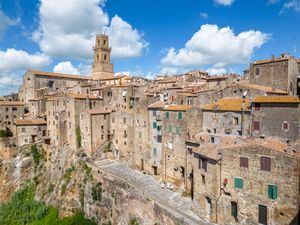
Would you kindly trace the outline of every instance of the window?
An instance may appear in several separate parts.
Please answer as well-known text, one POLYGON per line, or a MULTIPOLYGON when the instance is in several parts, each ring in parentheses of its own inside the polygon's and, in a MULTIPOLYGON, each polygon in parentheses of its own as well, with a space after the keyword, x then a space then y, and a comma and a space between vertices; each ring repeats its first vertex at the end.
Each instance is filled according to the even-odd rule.
POLYGON ((12 111, 17 111, 17 109, 18 108, 14 107, 13 106, 12 111))
POLYGON ((259 213, 258 218, 259 216, 258 220, 259 224, 267 225, 267 207, 262 205, 259 205, 259 213))
POLYGON ((104 138, 104 135, 101 135, 101 140, 105 139, 104 138))
POLYGON ((172 125, 169 125, 168 128, 168 132, 171 133, 172 133, 172 125))
POLYGON ((215 143, 215 137, 213 136, 211 136, 211 143, 215 143))
POLYGON ((48 87, 53 88, 54 84, 54 81, 48 81, 48 87))
POLYGON ((7 111, 9 111, 9 109, 7 108, 4 109, 7 111))
POLYGON ((157 136, 157 141, 158 143, 162 143, 162 136, 160 135, 157 136))
POLYGON ((231 205, 231 215, 235 218, 237 218, 238 214, 238 211, 237 202, 233 202, 232 200, 231 205))
POLYGON ((255 131, 259 131, 260 129, 260 122, 258 121, 254 121, 253 124, 253 128, 255 131))
POLYGON ((282 123, 282 128, 284 131, 288 131, 289 129, 289 123, 285 121, 282 123))
POLYGON ((268 185, 268 197, 273 200, 277 199, 278 195, 278 189, 277 185, 268 185))
POLYGON ((143 138, 142 137, 142 133, 140 131, 139 133, 139 139, 143 138))
POLYGON ((239 123, 239 118, 237 117, 233 117, 233 123, 236 125, 240 124, 239 123))
POLYGON ((153 157, 156 157, 157 155, 157 149, 155 148, 153 148, 153 157))
POLYGON ((101 130, 103 131, 104 130, 104 126, 101 126, 101 130))
POLYGON ((201 176, 202 178, 202 183, 205 184, 205 175, 202 174, 201 176))
POLYGON ((176 134, 180 135, 180 127, 177 126, 176 129, 176 134))
POLYGON ((157 129, 157 122, 153 122, 153 128, 156 129, 157 129))
POLYGON ((261 159, 261 170, 267 171, 271 171, 271 159, 270 157, 266 157, 262 156, 261 159))
POLYGON ((243 189, 243 179, 239 178, 234 178, 234 187, 238 189, 243 189))
POLYGON ((25 133, 26 131, 26 129, 24 128, 22 128, 22 133, 25 133))
POLYGON ((178 112, 178 119, 181 120, 182 120, 183 114, 182 116, 182 112, 178 112))
POLYGON ((168 112, 166 112, 165 115, 168 120, 170 117, 170 113, 168 112))
POLYGON ((106 120, 106 116, 108 115, 104 114, 104 120, 106 120))
POLYGON ((240 167, 247 168, 248 168, 248 158, 244 157, 240 157, 240 167))
POLYGON ((157 115, 157 111, 155 110, 153 110, 153 116, 156 116, 157 115))
POLYGON ((258 103, 254 104, 254 110, 256 111, 260 111, 260 104, 256 104, 258 103))
POLYGON ((126 124, 126 118, 124 116, 123 121, 123 123, 126 124))
POLYGON ((206 173, 207 171, 207 159, 200 157, 199 158, 198 165, 199 169, 203 169, 206 173))
POLYGON ((157 131, 161 131, 161 126, 157 126, 157 131))
POLYGON ((255 75, 260 75, 261 73, 261 69, 262 68, 258 67, 256 68, 255 69, 255 75))

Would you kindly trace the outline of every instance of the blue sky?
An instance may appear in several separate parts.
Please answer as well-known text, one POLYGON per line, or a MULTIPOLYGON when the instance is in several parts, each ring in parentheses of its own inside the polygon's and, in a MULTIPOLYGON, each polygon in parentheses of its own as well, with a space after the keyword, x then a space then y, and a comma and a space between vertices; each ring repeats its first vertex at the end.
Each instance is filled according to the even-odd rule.
POLYGON ((97 32, 104 32, 110 35, 115 72, 152 77, 158 74, 173 74, 195 69, 206 70, 213 74, 221 74, 231 72, 241 73, 252 62, 259 59, 270 58, 273 53, 277 57, 280 53, 287 52, 300 59, 300 0, 165 0, 106 0, 0 0, 0 94, 5 94, 17 89, 22 81, 22 76, 28 68, 77 74, 88 74, 90 70, 94 37, 97 32))

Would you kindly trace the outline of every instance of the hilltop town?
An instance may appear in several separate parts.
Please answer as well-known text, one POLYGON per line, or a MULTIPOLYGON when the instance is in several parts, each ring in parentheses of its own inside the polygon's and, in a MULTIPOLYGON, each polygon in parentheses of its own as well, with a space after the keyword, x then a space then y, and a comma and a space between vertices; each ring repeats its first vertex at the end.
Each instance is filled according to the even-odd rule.
MULTIPOLYGON (((57 192, 41 194, 37 197, 50 204, 61 206, 62 217, 70 212, 63 207, 66 202, 74 204, 82 192, 85 197, 83 210, 88 217, 94 218, 99 225, 109 220, 114 224, 123 224, 122 219, 127 212, 144 224, 298 224, 300 176, 300 60, 286 53, 269 59, 263 59, 250 64, 243 75, 231 74, 214 76, 202 71, 194 71, 179 75, 159 76, 152 80, 141 77, 126 75, 115 76, 110 57, 111 50, 108 35, 97 35, 94 48, 94 56, 91 75, 84 76, 38 71, 29 69, 24 75, 22 84, 17 93, 2 97, 0 103, 0 125, 1 145, 0 149, 1 193, 8 193, 14 190, 24 182, 23 176, 27 178, 40 171, 29 172, 23 160, 22 166, 18 166, 18 155, 35 144, 46 153, 45 170, 50 171, 40 182, 46 189, 51 183, 57 192), (67 173, 67 168, 83 160, 95 175, 91 185, 77 188, 71 183, 56 182, 67 173), (93 190, 100 185, 105 197, 101 200, 93 198, 93 190), (61 202, 54 201, 54 195, 65 197, 61 202), (19 178, 9 181, 11 173, 19 178), (130 192, 128 186, 134 186, 135 193, 130 192), (14 168, 19 168, 18 173, 13 172, 14 168), (14 167, 6 166, 13 162, 14 167), (124 202, 128 203, 125 210, 124 202), (135 196, 140 192, 140 197, 135 196)), ((10 194, 1 194, 0 199, 6 201, 10 194)), ((79 172, 73 173, 74 177, 81 176, 79 172)))

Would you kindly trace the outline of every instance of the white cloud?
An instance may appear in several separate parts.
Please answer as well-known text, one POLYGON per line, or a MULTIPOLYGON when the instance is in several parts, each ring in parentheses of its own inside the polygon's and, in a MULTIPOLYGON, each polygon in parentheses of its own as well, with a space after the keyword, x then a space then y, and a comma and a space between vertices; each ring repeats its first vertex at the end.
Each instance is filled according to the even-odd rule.
POLYGON ((112 35, 111 40, 113 52, 111 53, 116 57, 133 57, 139 55, 142 49, 146 47, 146 45, 138 31, 133 29, 127 22, 123 21, 120 17, 116 16, 112 19, 110 27, 109 24, 109 18, 107 14, 103 9, 105 0, 66 0, 61 3, 61 0, 40 0, 39 15, 39 28, 33 33, 32 37, 39 45, 42 51, 51 56, 62 57, 70 59, 83 59, 90 58, 93 52, 92 50, 94 43, 96 34, 101 33, 105 30, 112 35))
POLYGON ((131 25, 118 16, 117 15, 112 18, 110 26, 106 29, 106 31, 110 38, 110 42, 112 47, 112 57, 115 58, 120 58, 135 57, 140 55, 141 54, 143 49, 144 49, 148 46, 147 42, 143 40, 143 35, 135 29, 133 29, 131 25))
POLYGON ((269 0, 269 4, 275 4, 279 2, 281 0, 269 0))
POLYGON ((22 81, 22 76, 26 70, 30 68, 35 69, 40 69, 47 65, 51 64, 51 59, 47 56, 42 53, 38 52, 34 54, 30 54, 26 52, 21 50, 12 49, 8 49, 5 51, 0 51, 0 95, 7 94, 12 92, 16 92, 18 88, 22 81))
POLYGON ((47 65, 51 64, 51 58, 42 53, 36 52, 38 53, 32 54, 28 54, 27 52, 20 50, 12 49, 8 49, 5 51, 0 51, 0 71, 3 70, 25 70, 29 68, 38 69, 39 69, 47 65))
POLYGON ((281 9, 280 14, 283 14, 286 10, 293 9, 297 12, 300 12, 300 0, 289 0, 291 1, 287 1, 283 6, 282 11, 281 9))
POLYGON ((239 33, 238 36, 234 34, 233 30, 228 27, 220 28, 216 25, 211 25, 207 24, 201 26, 200 30, 194 34, 192 38, 186 43, 184 48, 179 49, 178 51, 174 48, 170 48, 165 57, 160 61, 166 66, 172 66, 183 67, 196 66, 198 67, 210 65, 216 65, 213 67, 224 67, 231 64, 244 64, 248 63, 250 58, 253 54, 255 49, 260 47, 269 39, 269 35, 258 31, 251 30, 239 33))
POLYGON ((215 3, 221 5, 228 6, 232 5, 235 0, 214 0, 215 3))
POLYGON ((227 70, 224 68, 215 68, 213 67, 206 70, 206 72, 207 72, 211 75, 222 75, 227 73, 227 70))
POLYGON ((78 75, 80 74, 77 68, 74 67, 70 61, 65 61, 61 62, 54 66, 53 72, 57 73, 61 73, 70 74, 78 75))
POLYGON ((0 8, 0 22, 1 20, 0 25, 0 39, 3 36, 9 26, 13 26, 18 24, 20 20, 18 19, 16 19, 14 20, 5 15, 3 11, 0 8))
POLYGON ((205 19, 206 19, 208 18, 208 14, 204 12, 202 12, 201 14, 200 12, 200 17, 201 17, 205 19))
POLYGON ((54 66, 53 71, 53 72, 58 73, 70 74, 77 75, 90 75, 91 73, 91 66, 89 65, 84 64, 80 63, 77 68, 69 61, 63 61, 54 66))

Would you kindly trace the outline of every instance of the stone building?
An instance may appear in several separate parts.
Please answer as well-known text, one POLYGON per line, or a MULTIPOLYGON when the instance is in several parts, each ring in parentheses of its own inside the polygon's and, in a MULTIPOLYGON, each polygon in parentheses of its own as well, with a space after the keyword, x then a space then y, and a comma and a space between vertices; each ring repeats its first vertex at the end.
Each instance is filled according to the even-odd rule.
POLYGON ((294 57, 289 55, 285 53, 278 58, 273 57, 273 58, 266 60, 261 60, 251 64, 249 70, 246 75, 248 76, 250 83, 255 84, 266 86, 270 86, 275 89, 286 91, 291 95, 299 95, 300 93, 297 93, 297 89, 299 81, 299 69, 297 61, 294 57))
POLYGON ((23 82, 19 90, 19 98, 22 102, 27 104, 31 100, 43 97, 47 94, 65 92, 68 87, 72 87, 82 82, 91 81, 91 77, 74 75, 63 74, 46 72, 42 71, 28 70, 23 77, 23 82))
POLYGON ((81 138, 82 146, 89 156, 92 156, 95 151, 106 144, 106 145, 111 141, 112 137, 110 126, 111 124, 111 120, 110 115, 112 111, 105 108, 95 109, 82 111, 80 114, 80 122, 81 138))
POLYGON ((15 123, 17 119, 21 119, 19 118, 25 113, 24 110, 24 105, 22 102, 16 101, 0 101, 0 129, 12 132, 12 135, 16 136, 16 125, 15 123))
POLYGON ((174 183, 178 187, 187 187, 187 158, 186 139, 189 133, 197 133, 193 130, 197 130, 200 131, 202 124, 201 116, 201 112, 198 108, 187 105, 166 105, 163 110, 162 119, 162 155, 163 179, 164 181, 174 183))
POLYGON ((232 99, 227 99, 223 98, 216 102, 205 106, 203 109, 203 130, 209 133, 233 135, 246 136, 250 134, 250 114, 249 99, 240 98, 232 99))
POLYGON ((152 173, 154 176, 163 175, 162 164, 162 159, 163 154, 162 153, 162 129, 163 123, 162 125, 163 117, 163 111, 162 111, 166 103, 159 101, 148 106, 149 129, 149 148, 148 150, 151 155, 151 160, 150 164, 153 169, 152 173))
POLYGON ((133 131, 133 110, 131 109, 121 109, 121 110, 111 113, 111 134, 113 135, 113 139, 112 141, 116 149, 117 158, 128 163, 130 165, 134 164, 133 163, 133 153, 134 149, 133 147, 134 139, 135 135, 133 131))
POLYGON ((114 71, 113 64, 110 63, 110 59, 111 49, 109 46, 109 40, 107 35, 96 35, 96 42, 94 48, 94 61, 92 67, 92 76, 94 80, 104 79, 109 78, 113 78, 114 76, 114 71))
POLYGON ((287 225, 292 223, 299 211, 299 157, 286 147, 284 148, 279 144, 266 143, 266 147, 260 144, 250 143, 234 147, 228 147, 220 150, 222 161, 221 178, 222 194, 219 199, 218 216, 218 223, 232 224, 244 222, 246 224, 278 224, 287 225), (273 145, 273 148, 268 147, 273 145))
POLYGON ((102 98, 92 95, 80 94, 76 94, 72 93, 70 94, 53 97, 48 98, 46 103, 47 125, 47 135, 51 140, 51 144, 58 146, 62 146, 67 143, 70 147, 75 148, 79 147, 76 133, 80 133, 80 122, 79 113, 87 109, 95 109, 103 107, 103 102, 102 98))
POLYGON ((295 141, 299 139, 300 126, 299 121, 300 110, 299 107, 299 100, 298 96, 258 96, 253 99, 251 108, 252 112, 252 120, 251 135, 257 138, 262 137, 268 137, 272 136, 277 137, 285 141, 295 141))
POLYGON ((21 145, 31 144, 36 142, 42 140, 43 137, 46 137, 47 126, 47 122, 43 119, 18 119, 20 120, 16 120, 16 130, 17 142, 17 146, 23 146, 21 145))

